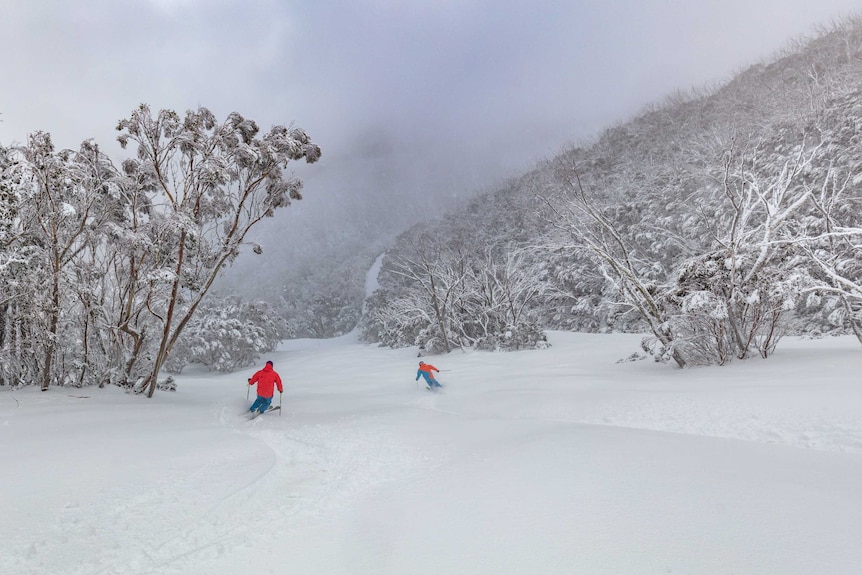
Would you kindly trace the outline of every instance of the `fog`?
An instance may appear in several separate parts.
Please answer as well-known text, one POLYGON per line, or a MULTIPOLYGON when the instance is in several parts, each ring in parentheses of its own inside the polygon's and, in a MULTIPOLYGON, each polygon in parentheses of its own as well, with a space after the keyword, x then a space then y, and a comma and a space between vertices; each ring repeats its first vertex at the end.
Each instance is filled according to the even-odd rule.
POLYGON ((59 147, 72 147, 91 137, 118 159, 127 154, 114 144, 116 123, 141 102, 182 112, 203 104, 221 118, 236 110, 262 126, 293 123, 304 128, 323 149, 323 159, 313 166, 294 167, 305 182, 305 198, 266 223, 254 235, 264 245, 266 266, 277 266, 347 243, 382 244, 414 221, 440 216, 445 210, 552 155, 571 142, 586 140, 671 92, 721 83, 749 64, 769 58, 789 42, 845 16, 858 7, 854 0, 703 0, 536 1, 444 0, 400 2, 394 0, 310 1, 101 0, 78 2, 1 0, 0 5, 0 57, 4 79, 0 97, 0 145, 20 144, 32 130, 48 130, 59 147))

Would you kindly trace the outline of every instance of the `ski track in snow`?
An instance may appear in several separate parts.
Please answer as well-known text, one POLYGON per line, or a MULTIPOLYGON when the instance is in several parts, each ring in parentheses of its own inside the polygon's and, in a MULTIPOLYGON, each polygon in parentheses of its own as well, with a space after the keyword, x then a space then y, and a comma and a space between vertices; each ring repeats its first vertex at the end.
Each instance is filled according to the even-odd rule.
POLYGON ((313 525, 319 517, 337 513, 361 492, 369 490, 376 484, 406 477, 429 462, 402 443, 374 428, 373 422, 365 421, 360 427, 348 419, 335 426, 308 425, 286 431, 274 426, 290 419, 289 411, 280 421, 278 415, 269 415, 248 422, 243 416, 229 416, 226 407, 219 416, 220 423, 241 434, 247 434, 268 448, 267 467, 250 482, 218 500, 192 521, 176 525, 170 517, 140 517, 135 511, 164 508, 166 502, 198 489, 200 485, 219 474, 219 470, 208 466, 179 482, 149 489, 124 506, 107 513, 107 524, 102 510, 95 513, 100 523, 98 533, 92 524, 69 534, 69 522, 63 521, 54 526, 57 533, 66 533, 66 540, 86 541, 88 537, 102 537, 99 566, 88 565, 67 573, 71 575, 123 575, 180 574, 199 571, 200 565, 221 560, 250 548, 244 542, 253 541, 269 530, 270 526, 289 524, 313 525), (132 529, 143 521, 152 526, 151 536, 137 540, 134 553, 118 545, 113 547, 116 553, 104 553, 104 538, 132 529))

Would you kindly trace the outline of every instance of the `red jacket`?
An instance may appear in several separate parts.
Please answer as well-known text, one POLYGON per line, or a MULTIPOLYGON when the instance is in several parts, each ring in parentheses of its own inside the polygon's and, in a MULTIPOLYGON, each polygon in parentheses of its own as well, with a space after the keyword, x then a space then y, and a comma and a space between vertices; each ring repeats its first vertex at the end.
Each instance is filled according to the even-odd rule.
POLYGON ((283 392, 282 382, 278 373, 274 371, 272 365, 266 364, 264 368, 255 373, 249 381, 249 385, 257 384, 257 395, 268 399, 274 395, 274 386, 277 385, 278 391, 283 392))

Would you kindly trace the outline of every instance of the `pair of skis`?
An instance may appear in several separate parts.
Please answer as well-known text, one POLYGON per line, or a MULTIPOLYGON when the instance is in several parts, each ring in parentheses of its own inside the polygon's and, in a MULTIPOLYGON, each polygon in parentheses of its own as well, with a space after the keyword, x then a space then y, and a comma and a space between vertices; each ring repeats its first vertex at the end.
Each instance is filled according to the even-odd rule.
POLYGON ((256 411, 249 413, 247 418, 249 421, 253 420, 257 418, 265 413, 269 413, 275 411, 279 411, 279 414, 281 414, 281 405, 277 405, 275 406, 271 406, 267 408, 264 412, 256 411))
MULTIPOLYGON (((248 414, 247 419, 251 420, 255 419, 264 413, 269 413, 278 410, 281 416, 282 398, 282 392, 279 392, 279 404, 270 406, 263 412, 255 411, 248 414)), ((247 388, 247 402, 249 398, 249 391, 251 386, 249 385, 247 388)))

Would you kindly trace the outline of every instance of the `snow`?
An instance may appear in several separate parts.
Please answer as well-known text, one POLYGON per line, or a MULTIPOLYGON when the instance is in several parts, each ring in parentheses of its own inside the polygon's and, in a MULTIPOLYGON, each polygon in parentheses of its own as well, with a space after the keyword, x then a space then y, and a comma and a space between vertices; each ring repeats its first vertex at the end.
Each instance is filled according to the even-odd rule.
POLYGON ((550 332, 550 349, 512 353, 460 352, 426 359, 442 370, 443 393, 431 393, 416 384, 417 349, 392 350, 360 343, 353 334, 332 340, 293 340, 269 356, 286 382, 282 411, 245 422, 247 378, 259 365, 229 376, 191 370, 176 378, 179 391, 145 399, 116 389, 0 390, 1 475, 0 574, 178 574, 233 575, 238 573, 453 574, 858 574, 862 560, 862 392, 862 350, 855 338, 783 339, 773 357, 719 367, 679 370, 647 360, 616 362, 638 349, 639 336, 550 332))
POLYGON ((383 253, 378 255, 366 275, 365 288, 365 293, 366 297, 370 297, 380 286, 378 280, 379 273, 382 266, 383 258, 387 254, 383 253))
POLYGON ((77 211, 74 206, 66 202, 62 202, 60 208, 60 212, 62 216, 67 217, 73 217, 77 215, 77 211))

